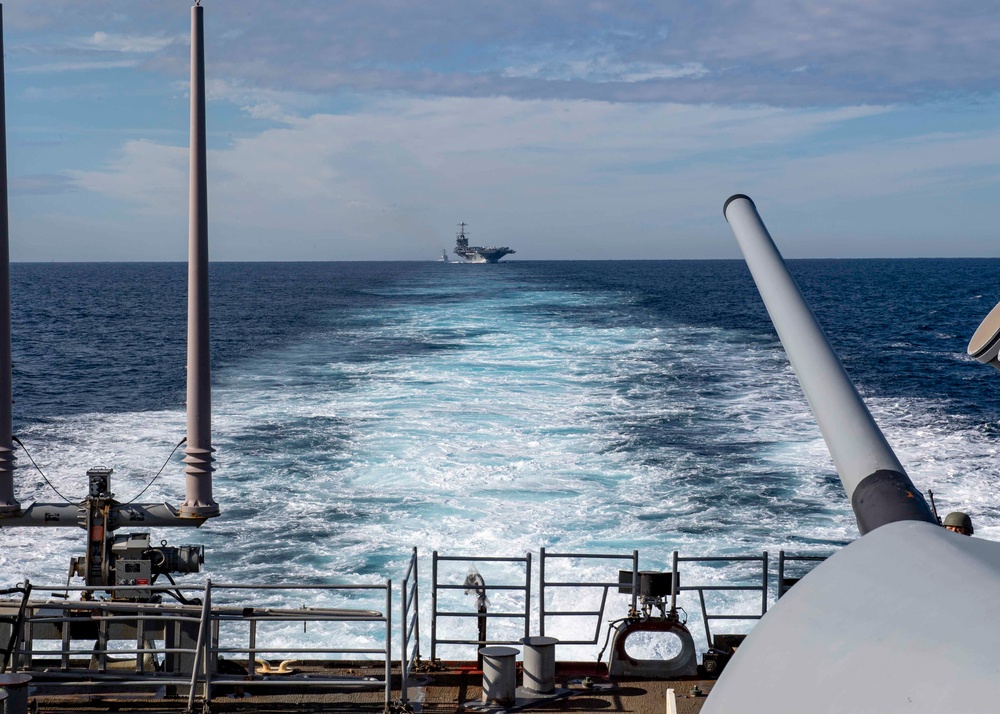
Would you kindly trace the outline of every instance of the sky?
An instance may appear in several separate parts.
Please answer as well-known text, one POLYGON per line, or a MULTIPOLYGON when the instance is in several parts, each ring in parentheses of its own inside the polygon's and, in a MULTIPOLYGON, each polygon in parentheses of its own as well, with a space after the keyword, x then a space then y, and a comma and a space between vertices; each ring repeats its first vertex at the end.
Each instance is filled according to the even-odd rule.
MULTIPOLYGON (((954 0, 799 0, 462 0, 204 0, 208 99, 209 236, 211 260, 433 260, 454 246, 456 225, 465 220, 473 245, 508 245, 518 252, 504 260, 737 258, 740 254, 721 211, 732 193, 750 194, 785 257, 1000 257, 1000 233, 995 208, 1000 187, 1000 4, 954 0)), ((179 0, 7 0, 3 5, 11 256, 14 261, 186 260, 190 3, 179 0)))

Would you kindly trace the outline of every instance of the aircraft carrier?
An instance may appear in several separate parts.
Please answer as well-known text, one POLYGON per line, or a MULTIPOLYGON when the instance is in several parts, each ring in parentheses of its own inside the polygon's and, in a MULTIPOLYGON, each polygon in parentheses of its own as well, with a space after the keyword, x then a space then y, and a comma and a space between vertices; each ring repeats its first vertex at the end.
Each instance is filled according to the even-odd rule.
POLYGON ((509 254, 513 254, 517 251, 505 246, 501 247, 491 246, 487 247, 477 246, 470 246, 465 231, 467 224, 463 221, 459 226, 454 252, 458 255, 463 257, 467 262, 478 263, 496 263, 503 257, 509 254))

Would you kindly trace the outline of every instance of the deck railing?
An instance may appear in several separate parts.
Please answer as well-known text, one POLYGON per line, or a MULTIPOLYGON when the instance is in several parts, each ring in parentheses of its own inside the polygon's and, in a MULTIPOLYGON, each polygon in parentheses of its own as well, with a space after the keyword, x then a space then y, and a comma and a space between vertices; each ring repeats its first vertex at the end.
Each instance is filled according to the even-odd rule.
POLYGON ((548 581, 546 567, 549 560, 591 560, 626 561, 630 564, 632 573, 631 583, 628 587, 631 594, 631 612, 636 610, 638 593, 639 551, 635 550, 631 555, 609 554, 552 553, 543 548, 540 552, 539 567, 539 634, 545 637, 547 620, 551 617, 576 618, 594 618, 595 622, 594 635, 589 639, 560 639, 560 644, 569 645, 592 645, 598 643, 606 609, 608 592, 613 588, 622 589, 622 582, 618 580, 604 582, 598 581, 548 581), (595 610, 549 610, 546 601, 546 591, 561 588, 588 589, 601 589, 601 599, 599 607, 595 610))
POLYGON ((777 584, 777 593, 776 598, 779 599, 805 574, 801 566, 795 568, 795 575, 790 578, 787 574, 786 564, 791 563, 817 563, 825 560, 829 556, 807 555, 786 555, 785 550, 779 550, 777 584))
MULTIPOLYGON (((43 671, 46 687, 126 688, 167 687, 170 693, 210 701, 214 687, 311 689, 324 688, 383 688, 386 705, 392 700, 392 581, 375 584, 217 584, 209 580, 198 586, 136 586, 104 587, 31 585, 34 594, 50 591, 56 599, 26 604, 23 598, 0 601, 9 617, 0 617, 0 644, 11 642, 7 671, 43 671), (284 603, 296 592, 316 602, 345 602, 352 608, 245 606, 243 593, 253 591, 257 603, 269 594, 284 603), (261 659, 297 655, 320 662, 319 672, 269 672, 256 666, 261 659), (382 677, 342 676, 325 673, 326 662, 368 660, 382 677), (97 599, 118 590, 177 600, 168 604, 97 599), (319 629, 304 647, 301 636, 288 634, 292 625, 319 629), (69 593, 82 593, 83 599, 69 600, 69 593), (371 641, 371 646, 356 646, 359 639, 371 641), (360 603, 372 609, 354 609, 360 603)), ((432 552, 430 660, 437 660, 438 645, 481 646, 492 644, 517 644, 505 627, 506 638, 489 637, 484 625, 492 618, 522 620, 524 637, 531 636, 532 556, 516 557, 447 556, 432 552), (475 585, 440 576, 444 564, 500 564, 501 576, 492 573, 483 593, 519 592, 503 609, 468 608, 439 607, 442 593, 477 590, 475 585), (440 618, 475 620, 480 626, 478 637, 438 637, 440 618)), ((766 614, 771 597, 780 598, 809 568, 828 556, 778 554, 776 579, 772 579, 768 552, 750 556, 684 557, 673 551, 670 607, 691 606, 690 595, 696 595, 708 647, 713 644, 712 622, 723 620, 756 620, 766 614), (759 608, 733 613, 733 597, 711 607, 706 594, 759 592, 759 608), (788 565, 792 563, 795 577, 788 576, 788 565), (717 573, 706 578, 705 567, 717 573)), ((550 552, 543 548, 538 559, 538 631, 543 637, 553 618, 593 618, 595 629, 573 628, 581 637, 560 639, 560 645, 597 645, 611 590, 630 596, 630 613, 637 613, 640 572, 639 550, 621 554, 550 552), (607 561, 608 579, 552 579, 554 561, 607 561), (599 606, 576 610, 550 607, 554 591, 600 589, 599 606)), ((419 557, 414 547, 400 583, 400 698, 405 704, 410 676, 421 655, 419 557)), ((25 593, 27 584, 5 594, 25 593)), ((735 598, 746 607, 747 598, 735 598)))
MULTIPOLYGON (((214 584, 208 579, 203 587, 123 586, 34 586, 35 591, 82 592, 89 600, 57 600, 29 605, 11 661, 11 671, 29 671, 44 667, 46 686, 137 688, 168 685, 176 693, 186 692, 192 706, 200 684, 202 700, 211 701, 213 686, 302 688, 343 687, 383 688, 385 704, 391 701, 392 669, 392 584, 283 585, 263 584, 214 584), (352 628, 361 623, 375 623, 380 642, 374 647, 348 647, 337 644, 340 638, 328 637, 316 647, 291 646, 285 641, 261 642, 259 627, 262 622, 279 624, 344 623, 352 628), (297 608, 248 607, 213 604, 215 594, 224 599, 247 589, 258 593, 299 591, 316 595, 334 591, 344 596, 360 593, 377 597, 380 610, 305 607, 297 608), (311 673, 307 676, 285 668, 274 671, 256 665, 263 655, 305 655, 332 663, 346 655, 382 662, 382 678, 337 676, 311 673), (95 595, 118 590, 181 598, 187 605, 94 600, 95 595), (220 644, 220 630, 246 623, 246 638, 241 642, 220 644), (246 670, 228 674, 219 666, 223 655, 244 655, 233 661, 246 663, 246 670), (111 642, 134 642, 132 647, 112 648, 111 642), (58 642, 56 647, 39 646, 45 642, 58 642), (92 646, 81 645, 80 639, 93 642, 92 646), (190 600, 199 592, 201 603, 190 600)), ((227 632, 227 639, 234 639, 234 632, 227 632)))
POLYGON ((769 553, 765 551, 759 556, 726 556, 710 557, 706 556, 682 557, 675 550, 672 555, 673 571, 680 573, 680 563, 693 563, 719 565, 725 567, 729 567, 743 563, 756 563, 760 564, 759 584, 751 581, 722 584, 715 583, 700 585, 679 585, 677 592, 698 592, 702 620, 708 646, 712 646, 713 638, 710 624, 711 620, 758 620, 766 614, 768 605, 769 587, 769 553), (709 612, 705 597, 705 592, 757 592, 761 594, 759 612, 744 613, 722 612, 709 612))
POLYGON ((532 569, 532 558, 530 552, 523 557, 483 557, 461 556, 440 556, 436 550, 432 552, 431 631, 431 661, 437 659, 437 644, 458 645, 476 645, 477 649, 487 645, 517 644, 517 640, 503 639, 489 639, 486 624, 490 619, 523 619, 524 638, 530 636, 530 612, 532 569), (439 610, 439 591, 476 590, 475 586, 468 584, 444 583, 439 580, 439 564, 444 562, 468 563, 473 566, 477 563, 510 563, 524 568, 524 577, 523 584, 510 582, 491 582, 485 585, 488 591, 523 591, 524 608, 519 611, 489 612, 484 607, 471 611, 439 610), (475 619, 479 627, 479 635, 476 639, 464 638, 441 638, 437 636, 439 618, 475 619))
POLYGON ((403 703, 408 702, 408 682, 414 663, 420 660, 419 619, 419 597, 418 552, 414 546, 406 572, 401 582, 401 638, 402 642, 400 660, 401 683, 400 688, 400 698, 403 703))

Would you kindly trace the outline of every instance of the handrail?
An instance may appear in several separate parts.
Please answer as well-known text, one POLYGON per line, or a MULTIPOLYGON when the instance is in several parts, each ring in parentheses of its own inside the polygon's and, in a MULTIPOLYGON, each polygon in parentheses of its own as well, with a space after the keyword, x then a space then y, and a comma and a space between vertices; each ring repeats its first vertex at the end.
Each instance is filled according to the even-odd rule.
POLYGON ((257 673, 255 661, 261 653, 277 653, 331 655, 357 654, 366 655, 381 655, 383 660, 383 677, 381 681, 354 677, 309 675, 308 678, 284 674, 280 680, 282 687, 312 687, 330 685, 382 686, 384 690, 384 703, 387 707, 391 699, 392 678, 391 674, 392 660, 391 634, 392 628, 392 580, 387 580, 382 584, 281 584, 259 585, 245 583, 212 585, 212 591, 246 589, 284 591, 296 590, 351 591, 384 591, 384 611, 317 608, 282 609, 266 607, 246 608, 241 611, 218 606, 211 617, 216 629, 221 622, 249 622, 247 646, 221 646, 206 639, 206 666, 211 661, 211 666, 206 671, 207 685, 206 694, 210 695, 212 684, 239 682, 242 687, 273 686, 275 681, 257 673), (328 644, 320 647, 292 647, 285 645, 267 646, 258 641, 258 622, 359 622, 385 623, 382 647, 336 647, 328 644), (246 654, 248 659, 247 675, 237 677, 218 673, 215 664, 219 654, 246 654))
POLYGON ((785 564, 789 562, 823 562, 829 555, 803 555, 791 556, 787 555, 783 549, 779 551, 778 565, 777 588, 776 599, 780 599, 802 576, 794 578, 786 578, 785 564))
MULTIPOLYGON (((173 686, 193 704, 197 695, 210 701, 213 689, 221 685, 314 687, 326 685, 384 687, 386 703, 390 702, 392 686, 392 580, 371 584, 288 584, 216 583, 207 579, 203 585, 103 586, 31 586, 34 595, 42 591, 100 593, 121 589, 158 595, 173 594, 188 604, 99 600, 57 600, 24 604, 22 626, 9 634, 17 642, 9 658, 9 671, 45 669, 45 679, 54 687, 84 684, 93 688, 159 686, 173 686), (384 663, 384 677, 282 675, 280 679, 256 672, 255 660, 270 653, 317 655, 311 659, 338 659, 352 655, 384 663), (300 623, 303 627, 312 622, 385 628, 369 646, 333 646, 348 642, 268 642, 259 638, 259 623, 300 623), (338 591, 360 605, 384 593, 384 610, 324 607, 241 606, 238 591, 289 593, 293 591, 338 591), (221 654, 242 664, 246 656, 247 674, 229 675, 218 671, 221 654), (232 633, 231 623, 246 623, 246 629, 232 633), (202 601, 192 600, 200 590, 202 601)), ((517 644, 517 640, 490 639, 483 633, 477 639, 438 638, 438 618, 476 619, 482 626, 492 619, 522 620, 524 636, 531 635, 532 586, 531 553, 521 557, 443 556, 432 552, 430 657, 436 661, 439 645, 517 644), (440 582, 440 563, 511 563, 518 568, 505 568, 502 581, 484 587, 497 592, 524 593, 524 608, 515 611, 441 610, 440 594, 470 589, 470 585, 440 582), (511 582, 519 578, 520 567, 524 569, 524 582, 511 582)), ((639 550, 627 554, 551 552, 542 547, 539 560, 538 631, 545 636, 554 618, 595 618, 594 634, 574 628, 575 639, 560 639, 561 645, 593 645, 599 642, 611 589, 631 597, 630 613, 636 613, 639 593, 639 550), (625 561, 631 566, 614 583, 610 579, 586 581, 550 579, 554 559, 625 561), (550 609, 551 590, 597 588, 602 592, 598 609, 550 609)), ((716 583, 698 583, 676 577, 670 605, 689 603, 689 593, 696 593, 707 644, 713 646, 712 622, 724 620, 756 620, 766 614, 771 597, 781 597, 789 587, 787 564, 822 561, 827 555, 790 555, 778 552, 776 594, 772 595, 769 553, 749 556, 681 556, 674 550, 669 568, 678 574, 692 565, 757 565, 760 579, 742 569, 739 577, 716 583), (712 610, 706 594, 731 593, 760 592, 760 609, 749 613, 712 610)), ((414 547, 400 584, 400 699, 406 704, 413 666, 420 660, 419 553, 414 547)), ((9 617, 18 612, 19 598, 0 601, 9 617)))
POLYGON ((486 638, 486 622, 490 619, 501 618, 505 619, 514 618, 524 620, 524 637, 530 636, 531 567, 532 555, 528 552, 524 557, 472 556, 440 556, 436 550, 432 552, 431 627, 431 661, 437 661, 437 644, 460 645, 474 645, 480 648, 486 645, 505 644, 518 644, 517 640, 494 640, 486 638), (486 585, 484 590, 504 591, 524 591, 524 610, 520 612, 488 612, 484 610, 478 610, 474 612, 454 611, 442 611, 438 609, 438 590, 468 590, 473 589, 468 585, 462 585, 439 583, 439 562, 481 563, 485 562, 522 564, 525 569, 525 578, 524 585, 503 583, 486 585), (439 617, 466 618, 476 618, 479 624, 479 636, 476 640, 464 639, 449 639, 439 638, 437 634, 437 622, 439 617))
POLYGON ((412 554, 405 574, 401 583, 401 635, 402 643, 400 660, 401 682, 401 700, 404 704, 408 702, 408 680, 414 661, 419 661, 420 657, 419 624, 419 590, 418 567, 418 553, 417 548, 413 547, 412 554), (411 658, 409 645, 412 636, 414 645, 414 653, 411 658))
POLYGON ((761 564, 761 584, 711 585, 678 586, 677 591, 698 591, 702 619, 708 646, 711 647, 713 643, 710 620, 758 620, 766 614, 768 605, 769 555, 767 551, 763 551, 761 556, 704 556, 680 557, 675 550, 672 557, 679 571, 679 563, 720 563, 731 564, 743 562, 757 562, 761 564), (705 592, 724 592, 727 591, 759 591, 761 595, 761 609, 759 614, 741 614, 737 613, 709 614, 705 599, 705 592))
POLYGON ((34 591, 51 590, 96 593, 121 589, 147 592, 152 595, 201 591, 202 604, 179 605, 144 602, 93 600, 72 601, 64 600, 30 604, 22 627, 18 629, 20 645, 12 652, 13 669, 32 670, 32 657, 57 657, 62 663, 57 667, 46 667, 45 677, 51 686, 127 687, 164 686, 187 687, 188 705, 193 706, 199 687, 202 700, 210 702, 213 686, 238 681, 240 686, 275 685, 275 681, 255 676, 254 661, 260 652, 304 653, 333 656, 346 654, 379 655, 384 664, 382 679, 315 676, 301 677, 281 676, 281 686, 359 685, 364 687, 383 686, 386 706, 390 702, 392 683, 392 583, 389 579, 382 584, 305 585, 285 584, 215 584, 208 578, 202 586, 80 586, 34 587, 34 591), (377 647, 294 647, 257 641, 258 622, 307 622, 384 623, 383 644, 377 647), (336 608, 314 608, 242 607, 214 604, 220 591, 243 589, 285 591, 294 590, 364 592, 384 592, 383 611, 336 608), (238 653, 250 655, 248 674, 235 679, 217 671, 219 653, 238 653), (249 623, 249 642, 221 645, 218 641, 220 623, 240 621, 249 623), (76 626, 87 628, 86 632, 96 632, 97 642, 90 648, 73 643, 76 626), (109 671, 124 660, 109 661, 112 655, 135 655, 135 670, 109 671), (107 642, 123 639, 136 638, 134 648, 109 648, 107 642), (37 649, 33 640, 62 640, 58 648, 37 649), (168 671, 158 671, 157 657, 167 657, 168 671), (90 658, 97 670, 77 664, 81 656, 90 658), (180 627, 188 627, 190 647, 185 645, 180 627), (153 639, 164 640, 164 646, 154 646, 153 639))
POLYGON ((6 645, 3 651, 3 660, 0 664, 0 674, 5 673, 15 650, 16 650, 20 639, 26 609, 32 590, 32 586, 29 580, 26 579, 23 586, 19 586, 3 591, 3 594, 12 594, 20 591, 22 596, 17 615, 10 619, 11 632, 6 645))
POLYGON ((560 645, 590 645, 598 643, 609 590, 613 588, 623 589, 629 587, 631 594, 631 612, 636 612, 638 592, 638 577, 639 550, 634 550, 631 555, 615 554, 551 553, 541 547, 539 566, 539 601, 540 636, 546 636, 546 618, 551 617, 597 617, 593 638, 589 640, 574 640, 560 639, 560 645), (630 587, 621 583, 549 581, 546 578, 546 564, 549 559, 584 559, 627 560, 631 561, 632 573, 632 583, 630 587), (567 587, 581 588, 579 587, 602 588, 602 596, 599 609, 594 611, 587 610, 555 611, 547 610, 545 594, 547 588, 569 588, 567 587))
POLYGON ((203 597, 202 614, 199 624, 199 628, 195 648, 195 655, 190 684, 188 702, 188 710, 192 712, 199 665, 204 653, 205 676, 203 694, 205 703, 210 701, 210 674, 207 667, 208 657, 206 638, 211 610, 211 579, 206 579, 203 597))

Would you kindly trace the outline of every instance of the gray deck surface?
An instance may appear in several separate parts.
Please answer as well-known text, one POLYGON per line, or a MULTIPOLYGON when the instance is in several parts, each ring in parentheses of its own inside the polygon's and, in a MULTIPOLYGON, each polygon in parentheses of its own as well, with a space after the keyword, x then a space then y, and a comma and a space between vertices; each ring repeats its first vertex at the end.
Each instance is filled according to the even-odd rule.
MULTIPOLYGON (((689 695, 696 684, 706 695, 714 684, 713 680, 691 679, 668 681, 627 678, 610 681, 606 675, 596 674, 594 665, 587 663, 557 663, 556 688, 564 690, 559 698, 526 700, 519 697, 527 693, 520 689, 513 711, 632 712, 638 714, 664 714, 667 688, 674 688, 678 714, 694 714, 701 710, 706 697, 689 695), (588 688, 582 680, 589 675, 594 683, 588 688)), ((212 712, 258 711, 263 712, 381 712, 384 707, 384 688, 309 691, 275 680, 273 687, 254 687, 252 696, 238 685, 214 688, 211 704, 212 712)), ((482 674, 471 664, 445 663, 444 668, 412 674, 409 690, 409 707, 411 711, 438 714, 448 712, 503 712, 503 707, 486 707, 481 701, 482 674)), ((186 710, 187 697, 164 697, 162 689, 155 694, 145 695, 60 689, 58 694, 40 682, 30 695, 40 713, 101 711, 174 712, 186 710)), ((357 665, 338 669, 322 668, 324 675, 368 676, 381 677, 381 669, 357 665)), ((399 711, 399 673, 393 679, 393 711, 399 711)))

